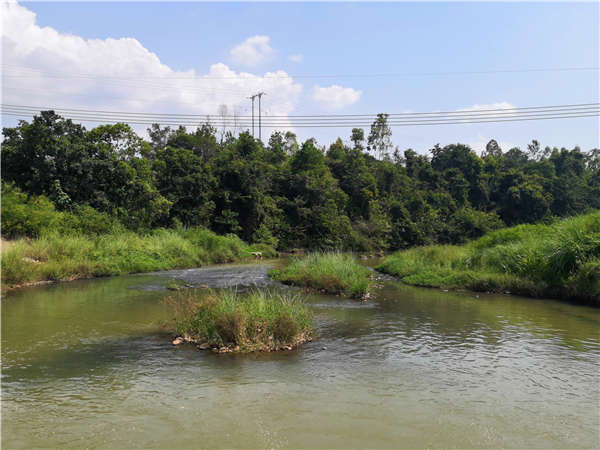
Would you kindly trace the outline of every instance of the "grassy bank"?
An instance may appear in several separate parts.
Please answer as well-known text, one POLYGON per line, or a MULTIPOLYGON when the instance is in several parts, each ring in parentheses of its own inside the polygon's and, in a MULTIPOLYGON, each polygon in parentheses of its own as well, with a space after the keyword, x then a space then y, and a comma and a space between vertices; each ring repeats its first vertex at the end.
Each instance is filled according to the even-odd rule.
POLYGON ((426 246, 398 252, 388 257, 376 270, 400 277, 404 282, 412 285, 451 288, 464 288, 478 291, 509 292, 529 296, 562 298, 600 305, 600 211, 558 221, 550 225, 522 225, 493 232, 463 246, 426 246))
POLYGON ((257 291, 241 294, 231 291, 207 291, 185 290, 165 300, 174 314, 173 332, 187 341, 199 344, 200 348, 223 352, 230 351, 271 351, 283 349, 290 349, 310 339, 312 331, 312 313, 299 297, 272 292, 257 291))
POLYGON ((161 229, 142 235, 127 231, 119 231, 93 236, 81 234, 47 234, 37 239, 24 239, 12 241, 9 247, 3 244, 2 259, 2 281, 4 287, 8 287, 44 281, 65 280, 97 276, 103 276, 171 269, 196 267, 213 263, 223 263, 243 260, 251 257, 251 251, 261 251, 266 257, 275 255, 273 250, 263 245, 250 246, 234 235, 220 236, 201 227, 183 230, 169 230, 161 229))
POLYGON ((353 255, 339 253, 314 253, 293 262, 282 270, 272 270, 269 276, 284 283, 312 288, 332 294, 344 294, 356 298, 364 297, 368 292, 370 285, 370 271, 358 263, 353 255))

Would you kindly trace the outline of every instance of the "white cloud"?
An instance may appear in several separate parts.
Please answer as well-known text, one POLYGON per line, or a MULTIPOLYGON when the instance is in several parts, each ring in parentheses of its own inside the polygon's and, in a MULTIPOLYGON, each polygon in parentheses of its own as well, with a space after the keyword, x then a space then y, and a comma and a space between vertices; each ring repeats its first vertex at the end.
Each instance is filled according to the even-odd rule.
POLYGON ((466 108, 458 109, 456 111, 475 111, 490 110, 501 109, 512 110, 516 107, 510 103, 503 101, 505 102, 500 102, 489 104, 476 104, 466 108))
POLYGON ((466 139, 467 143, 471 148, 473 150, 480 155, 485 151, 487 143, 492 139, 495 139, 503 152, 506 152, 512 148, 520 146, 511 142, 502 140, 497 137, 491 136, 488 137, 483 135, 482 133, 478 133, 477 137, 469 139, 466 139))
POLYGON ((301 63, 302 62, 304 58, 303 54, 293 54, 288 56, 288 59, 293 62, 297 63, 301 63))
MULTIPOLYGON (((3 79, 2 90, 3 102, 8 104, 137 112, 197 114, 205 115, 218 113, 220 105, 227 105, 229 112, 236 111, 245 116, 250 115, 250 102, 246 97, 261 90, 268 94, 263 100, 263 109, 268 108, 270 115, 286 116, 293 111, 303 88, 284 71, 267 72, 262 76, 244 72, 236 72, 223 63, 212 64, 207 74, 198 74, 194 70, 176 71, 160 61, 159 57, 133 38, 84 39, 78 36, 61 33, 50 27, 37 26, 35 13, 14 2, 1 2, 3 79)), ((137 126, 135 130, 145 130, 145 126, 137 126)))
POLYGON ((340 109, 346 106, 356 103, 360 98, 362 91, 351 88, 345 88, 338 85, 334 85, 327 87, 322 87, 315 85, 313 92, 313 99, 327 108, 332 109, 340 109))
POLYGON ((274 51, 269 44, 270 38, 264 35, 259 35, 248 38, 247 40, 233 48, 230 52, 232 58, 235 63, 246 66, 254 67, 268 59, 273 55, 274 51))

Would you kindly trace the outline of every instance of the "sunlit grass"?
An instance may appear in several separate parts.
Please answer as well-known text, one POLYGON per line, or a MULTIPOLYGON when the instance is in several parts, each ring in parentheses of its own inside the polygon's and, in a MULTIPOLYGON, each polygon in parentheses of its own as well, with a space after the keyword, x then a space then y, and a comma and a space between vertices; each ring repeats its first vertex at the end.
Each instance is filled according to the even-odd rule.
POLYGON ((377 269, 383 272, 398 276, 406 283, 416 285, 455 288, 459 287, 482 291, 511 292, 534 296, 546 296, 570 298, 600 304, 600 212, 564 219, 550 225, 522 225, 492 232, 464 246, 430 246, 401 251, 389 256, 377 269))
POLYGON ((253 291, 241 294, 230 290, 212 291, 184 290, 166 299, 173 315, 173 332, 188 341, 214 348, 238 351, 271 351, 296 346, 310 339, 312 331, 312 313, 300 297, 285 293, 265 291, 253 291))
MULTIPOLYGON (((2 282, 8 286, 38 281, 65 280, 85 277, 114 275, 181 268, 198 267, 206 264, 231 262, 250 258, 255 248, 245 243, 235 235, 220 236, 208 230, 199 228, 192 228, 185 230, 170 230, 160 229, 144 235, 124 231, 94 236, 75 234, 68 235, 53 233, 44 235, 38 239, 11 241, 11 246, 2 251, 2 282)), ((261 251, 267 256, 273 256, 274 252, 262 246, 261 251)))
POLYGON ((303 258, 297 259, 281 271, 277 270, 269 272, 272 277, 284 283, 307 287, 333 294, 344 294, 356 298, 362 297, 368 292, 370 285, 370 271, 358 263, 354 255, 338 253, 313 253, 303 258))

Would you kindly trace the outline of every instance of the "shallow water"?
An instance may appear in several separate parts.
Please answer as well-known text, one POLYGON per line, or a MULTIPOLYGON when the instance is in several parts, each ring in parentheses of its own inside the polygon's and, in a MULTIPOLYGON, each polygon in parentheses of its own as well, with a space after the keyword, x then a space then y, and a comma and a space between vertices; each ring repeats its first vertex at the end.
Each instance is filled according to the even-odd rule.
POLYGON ((600 310, 557 302, 506 296, 481 295, 412 288, 387 280, 368 303, 328 296, 312 296, 308 300, 316 314, 316 340, 295 351, 274 354, 216 355, 187 346, 173 347, 161 328, 169 315, 160 299, 171 293, 163 288, 175 278, 186 284, 217 286, 237 284, 267 286, 266 266, 237 266, 206 271, 177 271, 74 282, 12 291, 2 301, 2 448, 61 447, 113 448, 290 447, 600 448, 600 310))

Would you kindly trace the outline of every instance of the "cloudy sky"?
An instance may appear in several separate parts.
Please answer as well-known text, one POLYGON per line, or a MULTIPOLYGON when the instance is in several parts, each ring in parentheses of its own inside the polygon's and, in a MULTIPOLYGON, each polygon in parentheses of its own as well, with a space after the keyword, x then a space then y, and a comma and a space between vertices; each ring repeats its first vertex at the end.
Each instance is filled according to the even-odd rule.
MULTIPOLYGON (((246 97, 263 90, 263 117, 311 114, 363 114, 469 110, 599 102, 599 75, 597 70, 564 70, 542 71, 536 69, 594 68, 599 66, 599 4, 525 3, 387 3, 383 4, 349 3, 98 3, 2 2, 2 103, 15 105, 151 113, 219 114, 225 106, 228 114, 249 115, 251 103, 246 97)), ((393 128, 393 144, 425 153, 434 143, 464 142, 480 151, 489 139, 495 138, 505 150, 538 139, 543 145, 590 148, 599 146, 598 117, 556 120, 393 128)), ((323 145, 340 136, 347 141, 351 128, 296 128, 299 138, 316 137, 323 145)), ((13 126, 17 119, 3 115, 3 126, 13 126)), ((138 124, 135 129, 142 133, 145 127, 138 124)))

